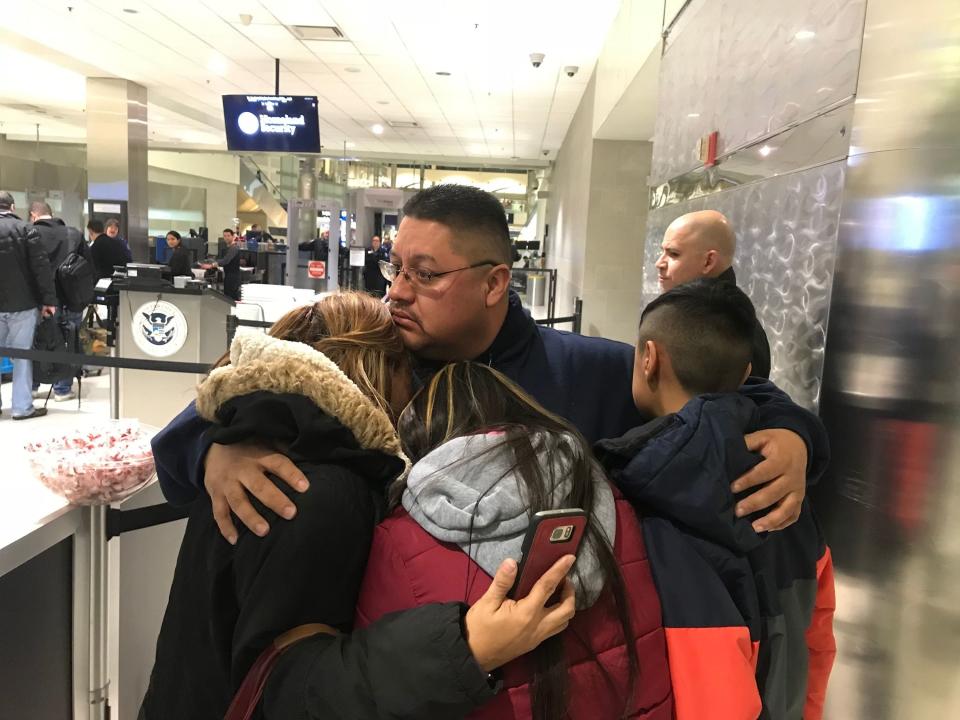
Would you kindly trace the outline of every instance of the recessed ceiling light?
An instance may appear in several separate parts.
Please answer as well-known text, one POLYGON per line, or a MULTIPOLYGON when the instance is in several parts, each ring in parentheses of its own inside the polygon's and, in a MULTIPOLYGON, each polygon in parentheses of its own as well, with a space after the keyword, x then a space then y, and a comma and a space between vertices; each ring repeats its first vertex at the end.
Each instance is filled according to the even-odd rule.
POLYGON ((371 127, 371 131, 376 135, 382 135, 384 131, 383 125, 379 124, 375 124, 371 127))
POLYGON ((700 117, 700 113, 690 113, 686 116, 689 118, 694 118, 692 119, 698 118, 700 117))
POLYGON ((444 77, 451 76, 451 73, 447 71, 438 71, 434 74, 444 77))
POLYGON ((389 101, 382 100, 378 100, 377 103, 377 104, 382 105, 388 105, 390 104, 389 101))
POLYGON ((350 66, 352 67, 348 67, 344 68, 345 72, 353 73, 357 73, 361 72, 361 68, 350 66))
POLYGON ((228 63, 225 57, 217 52, 212 52, 208 59, 206 67, 211 72, 218 75, 225 75, 228 70, 228 63))
POLYGON ((775 149, 767 145, 765 145, 759 148, 758 152, 762 157, 766 157, 770 155, 775 149))
POLYGON ((813 39, 816 35, 816 32, 809 30, 801 30, 796 33, 794 37, 795 39, 800 41, 813 39))
POLYGON ((127 8, 123 8, 123 12, 125 13, 132 14, 138 14, 139 11, 137 9, 127 8))

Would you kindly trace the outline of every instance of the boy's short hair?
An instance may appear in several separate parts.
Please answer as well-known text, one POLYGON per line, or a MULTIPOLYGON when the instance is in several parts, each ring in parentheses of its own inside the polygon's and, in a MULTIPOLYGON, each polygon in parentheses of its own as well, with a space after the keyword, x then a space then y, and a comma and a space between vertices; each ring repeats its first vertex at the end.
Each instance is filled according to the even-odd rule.
POLYGON ((741 384, 747 367, 751 360, 756 314, 751 300, 731 282, 715 279, 702 279, 680 285, 661 295, 646 306, 641 316, 639 335, 640 347, 651 339, 665 348, 677 378, 684 390, 694 395, 736 391, 741 384))

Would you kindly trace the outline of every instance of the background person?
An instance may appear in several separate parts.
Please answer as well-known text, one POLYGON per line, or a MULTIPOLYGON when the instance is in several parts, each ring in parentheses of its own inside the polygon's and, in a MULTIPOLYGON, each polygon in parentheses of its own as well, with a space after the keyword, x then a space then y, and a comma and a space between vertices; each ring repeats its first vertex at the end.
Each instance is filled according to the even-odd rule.
MULTIPOLYGON (((732 266, 736 248, 736 235, 728 220, 722 213, 712 210, 706 210, 686 214, 676 219, 668 226, 661 244, 662 252, 656 264, 661 292, 665 292, 681 284, 702 278, 717 278, 736 285, 736 276, 732 266)), ((752 375, 767 379, 771 369, 770 348, 766 334, 759 320, 755 316, 752 361, 752 375)))
POLYGON ((389 261, 389 253, 385 254, 381 245, 381 237, 374 235, 371 240, 371 247, 366 251, 363 275, 364 279, 364 289, 369 293, 377 297, 383 297, 386 292, 386 280, 383 275, 380 266, 380 261, 389 261))
POLYGON ((120 236, 120 225, 119 220, 115 218, 111 218, 106 221, 104 227, 105 234, 114 239, 119 239, 123 246, 126 256, 126 262, 132 262, 132 252, 129 246, 127 239, 120 236))
POLYGON ((240 238, 231 228, 225 228, 223 232, 223 238, 226 245, 224 257, 204 267, 221 268, 223 273, 223 293, 234 300, 240 300, 241 292, 240 248, 239 246, 240 238))
POLYGON ((397 423, 404 449, 415 464, 408 476, 395 484, 390 493, 398 507, 376 528, 357 609, 360 628, 392 612, 432 602, 475 601, 485 592, 504 557, 520 558, 523 539, 534 512, 574 507, 587 511, 588 524, 571 578, 576 590, 577 612, 566 631, 501 669, 504 690, 469 717, 475 720, 637 718, 670 720, 672 713, 671 689, 658 595, 649 571, 639 521, 630 504, 614 492, 582 436, 567 422, 547 412, 506 378, 481 363, 449 363, 415 396, 397 423))
MULTIPOLYGON (((80 230, 66 225, 63 220, 52 216, 52 210, 48 202, 36 201, 30 205, 29 217, 33 226, 39 234, 41 243, 46 251, 58 296, 56 318, 58 323, 65 325, 72 332, 76 332, 82 321, 83 311, 72 311, 64 306, 64 298, 60 296, 60 289, 57 282, 57 270, 68 256, 75 253, 92 263, 89 249, 80 230)), ((73 378, 65 378, 53 384, 53 397, 56 402, 68 401, 77 398, 72 389, 73 378)), ((39 391, 40 383, 33 383, 33 398, 47 395, 39 391)))
POLYGON ((748 297, 731 283, 710 279, 679 285, 647 305, 641 317, 632 392, 637 407, 657 418, 620 438, 598 442, 597 451, 611 475, 641 515, 652 570, 661 599, 678 720, 721 718, 820 719, 836 646, 832 630, 834 593, 831 557, 807 498, 798 521, 785 530, 765 537, 757 533, 747 517, 739 518, 732 511, 738 499, 730 485, 759 461, 742 439, 756 427, 758 408, 737 390, 748 375, 755 313, 748 297))
MULTIPOLYGON (((38 307, 44 317, 52 316, 57 310, 57 297, 48 257, 36 229, 26 226, 14 212, 14 197, 8 192, 0 190, 0 346, 26 350, 32 347, 38 319, 38 307)), ((34 407, 32 401, 32 360, 13 359, 12 416, 15 421, 44 416, 47 409, 34 407)))
POLYGON ((121 239, 116 236, 112 237, 105 233, 103 223, 96 219, 91 219, 87 224, 87 232, 91 244, 90 249, 92 259, 99 279, 108 278, 113 276, 115 266, 124 267, 127 262, 127 252, 121 239))
POLYGON ((183 276, 192 276, 191 270, 192 264, 190 252, 187 248, 183 247, 181 237, 177 231, 171 230, 166 235, 166 241, 168 246, 172 251, 167 263, 172 277, 183 276))
MULTIPOLYGON (((407 465, 391 421, 409 397, 408 357, 384 305, 366 294, 345 292, 290 312, 272 327, 269 334, 238 333, 227 363, 214 370, 198 390, 198 405, 219 441, 231 443, 263 442, 268 437, 314 482, 301 500, 302 523, 291 523, 262 539, 245 530, 234 546, 222 541, 207 497, 196 503, 189 518, 157 646, 156 662, 140 715, 141 720, 219 720, 254 661, 281 633, 308 623, 323 623, 332 630, 296 642, 281 658, 270 678, 261 708, 263 718, 321 717, 330 720, 459 718, 495 694, 487 673, 559 630, 573 614, 572 589, 558 608, 542 608, 553 587, 541 586, 535 599, 514 603, 503 598, 513 578, 505 571, 483 601, 469 610, 459 602, 436 603, 388 618, 350 636, 357 596, 376 518, 382 512, 386 487, 407 465)), ((551 581, 554 587, 571 564, 568 560, 551 581)))

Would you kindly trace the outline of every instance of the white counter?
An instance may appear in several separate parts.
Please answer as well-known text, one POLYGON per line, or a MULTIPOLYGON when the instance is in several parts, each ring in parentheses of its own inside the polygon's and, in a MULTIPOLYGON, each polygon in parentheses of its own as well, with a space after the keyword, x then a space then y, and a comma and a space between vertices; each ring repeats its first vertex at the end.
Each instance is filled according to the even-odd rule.
POLYGON ((18 458, 18 453, 4 452, 4 479, 0 483, 0 576, 4 575, 78 531, 81 521, 81 509, 70 505, 66 501, 49 491, 31 476, 25 455, 18 458))
MULTIPOLYGON (((66 433, 97 420, 109 417, 109 379, 105 373, 99 377, 84 379, 84 396, 78 411, 76 400, 60 403, 49 400, 47 417, 15 422, 10 416, 11 386, 9 382, 2 386, 3 414, 0 418, 0 456, 2 464, 0 475, 0 577, 77 531, 83 510, 69 505, 66 500, 50 491, 33 476, 23 447, 27 442, 66 433)), ((42 406, 43 400, 34 400, 35 406, 42 406)))

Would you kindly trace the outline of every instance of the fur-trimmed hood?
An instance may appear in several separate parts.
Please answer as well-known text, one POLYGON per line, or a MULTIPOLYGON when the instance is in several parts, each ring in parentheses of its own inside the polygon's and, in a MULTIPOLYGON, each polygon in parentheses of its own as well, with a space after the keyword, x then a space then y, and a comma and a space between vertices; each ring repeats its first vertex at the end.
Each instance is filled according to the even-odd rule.
POLYGON ((231 399, 260 391, 304 396, 351 431, 361 448, 380 451, 403 460, 405 470, 411 465, 402 451, 395 429, 386 413, 375 405, 327 356, 303 343, 281 340, 259 332, 240 329, 230 347, 230 364, 214 369, 198 387, 196 405, 199 416, 215 423, 217 410, 231 399))

